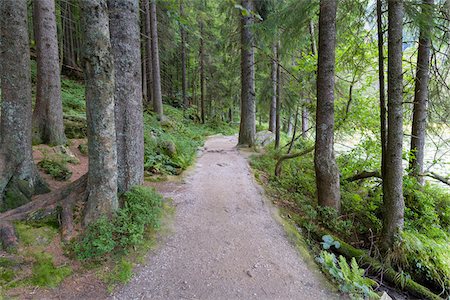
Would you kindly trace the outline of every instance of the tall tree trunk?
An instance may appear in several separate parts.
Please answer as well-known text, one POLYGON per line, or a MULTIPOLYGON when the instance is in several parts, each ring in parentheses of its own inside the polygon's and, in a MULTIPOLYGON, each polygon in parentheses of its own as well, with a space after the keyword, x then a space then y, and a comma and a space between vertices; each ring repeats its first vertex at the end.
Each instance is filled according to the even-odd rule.
POLYGON ((200 56, 200 94, 201 92, 200 99, 200 107, 201 123, 204 124, 205 122, 205 110, 206 92, 205 71, 205 59, 204 38, 204 22, 202 19, 200 22, 200 48, 199 46, 200 56))
POLYGON ((17 207, 31 200, 33 194, 46 192, 49 190, 38 174, 32 155, 32 133, 31 129, 32 109, 30 54, 27 19, 27 6, 26 1, 8 0, 2 0, 0 7, 0 75, 2 104, 1 108, 0 131, 0 210, 5 210, 17 207))
POLYGON ((278 42, 276 48, 277 46, 276 53, 277 53, 276 60, 276 66, 277 64, 276 73, 276 102, 275 123, 275 149, 278 149, 280 145, 281 123, 281 84, 280 80, 281 76, 281 69, 279 64, 280 60, 279 49, 279 44, 278 42))
POLYGON ((72 68, 76 68, 77 64, 75 55, 74 42, 74 37, 73 39, 75 29, 72 11, 72 5, 71 1, 62 1, 62 8, 61 8, 63 27, 63 65, 72 68))
POLYGON ((143 0, 142 4, 144 8, 145 22, 145 41, 146 63, 146 72, 147 72, 146 76, 147 80, 145 84, 146 84, 147 90, 148 103, 151 103, 152 108, 154 102, 153 83, 153 68, 152 45, 152 38, 150 9, 149 0, 143 0))
POLYGON ((311 50, 313 55, 316 55, 317 53, 317 47, 315 38, 314 23, 312 19, 311 19, 309 23, 309 31, 311 39, 311 50))
MULTIPOLYGON (((378 59, 379 67, 378 71, 379 77, 379 85, 380 107, 380 123, 381 131, 380 129, 381 137, 380 135, 381 143, 381 170, 382 178, 385 178, 386 168, 386 158, 387 136, 387 130, 386 117, 387 113, 386 108, 385 94, 384 59, 384 39, 383 35, 382 10, 382 0, 377 0, 377 23, 378 45, 378 59)), ((383 199, 385 196, 385 185, 383 185, 383 199)))
POLYGON ((276 116, 277 94, 277 67, 278 67, 276 59, 277 55, 277 46, 275 42, 272 46, 272 53, 273 57, 271 67, 272 94, 270 107, 269 120, 269 131, 274 132, 275 132, 276 128, 276 116))
POLYGON ((149 102, 147 91, 147 63, 146 42, 147 38, 146 37, 146 30, 145 21, 146 17, 145 12, 143 5, 143 1, 140 1, 140 2, 142 6, 140 10, 140 37, 141 41, 140 45, 141 53, 141 81, 142 91, 143 107, 147 107, 150 101, 149 102))
POLYGON ((319 205, 324 206, 332 207, 339 211, 340 209, 340 192, 339 171, 335 160, 334 147, 334 87, 335 83, 334 79, 335 59, 336 31, 336 18, 337 0, 320 0, 319 30, 318 67, 317 72, 317 97, 316 130, 315 155, 314 159, 315 165, 317 191, 319 205))
POLYGON ((400 237, 404 222, 403 176, 402 159, 403 129, 403 116, 402 101, 403 85, 402 62, 402 48, 403 10, 403 0, 389 0, 388 3, 388 124, 386 156, 386 171, 383 183, 385 186, 383 232, 382 239, 382 245, 385 250, 389 249, 400 237))
MULTIPOLYGON (((186 34, 183 23, 180 23, 181 48, 181 55, 182 83, 182 93, 183 103, 185 108, 189 107, 190 104, 187 95, 187 83, 186 62, 186 34)), ((184 19, 184 5, 183 0, 181 0, 180 3, 180 17, 184 19)))
MULTIPOLYGON (((424 185, 424 180, 423 176, 419 176, 423 173, 424 163, 425 139, 426 131, 428 92, 430 53, 431 44, 430 33, 431 30, 430 25, 432 23, 427 23, 425 27, 420 30, 419 44, 418 49, 417 66, 415 82, 415 88, 414 101, 411 146, 410 150, 412 155, 410 156, 409 167, 411 175, 417 178, 420 183, 424 185)), ((434 0, 423 0, 422 13, 425 17, 430 17, 430 12, 434 3, 434 0)))
POLYGON ((157 115, 161 121, 163 117, 163 109, 161 88, 161 84, 160 63, 159 56, 158 35, 156 5, 156 0, 150 0, 151 33, 151 37, 152 41, 151 45, 152 50, 151 52, 152 62, 153 84, 153 108, 157 115))
POLYGON ((307 137, 307 133, 309 125, 309 111, 307 105, 309 104, 310 100, 308 99, 306 99, 302 107, 302 138, 306 139, 307 137))
POLYGON ((299 106, 297 105, 294 122, 294 125, 292 137, 291 139, 287 153, 288 154, 290 153, 293 147, 294 143, 296 139, 297 130, 298 124, 299 106))
POLYGON ((33 1, 33 8, 34 30, 36 43, 37 61, 37 77, 36 100, 32 121, 33 131, 33 142, 37 144, 44 143, 51 145, 62 145, 66 143, 66 139, 64 131, 63 115, 61 95, 60 70, 55 10, 55 4, 54 0, 42 0, 38 1, 33 1))
POLYGON ((125 192, 135 185, 141 185, 144 180, 144 144, 143 121, 142 92, 141 69, 140 37, 139 18, 139 0, 108 0, 111 42, 114 59, 115 73, 115 92, 114 96, 115 104, 115 119, 117 152, 118 184, 118 189, 119 193, 125 192))
POLYGON ((118 207, 117 188, 117 163, 114 96, 115 87, 114 78, 114 68, 113 55, 110 41, 108 9, 106 0, 84 0, 80 2, 84 32, 84 46, 83 65, 86 87, 86 105, 88 132, 89 163, 87 193, 88 196, 83 223, 86 225, 96 220, 102 215, 110 216, 118 207))
MULTIPOLYGON (((255 91, 255 72, 254 41, 253 33, 251 27, 254 22, 252 13, 241 16, 241 115, 239 137, 238 144, 253 147, 255 142, 256 128, 256 114, 255 91)), ((243 8, 250 12, 254 12, 254 4, 253 0, 242 0, 241 3, 243 8)))

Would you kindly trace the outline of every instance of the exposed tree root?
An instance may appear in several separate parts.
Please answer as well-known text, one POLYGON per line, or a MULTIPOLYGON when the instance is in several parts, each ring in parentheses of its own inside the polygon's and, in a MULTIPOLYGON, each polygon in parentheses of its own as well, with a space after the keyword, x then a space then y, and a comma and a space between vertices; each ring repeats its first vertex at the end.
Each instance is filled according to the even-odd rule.
POLYGON ((77 201, 83 201, 86 199, 87 173, 67 186, 54 191, 50 193, 37 196, 31 202, 0 214, 0 240, 3 244, 5 246, 12 243, 11 234, 12 233, 17 243, 17 238, 14 233, 9 227, 10 225, 13 229, 11 222, 13 221, 26 220, 34 220, 41 219, 53 213, 59 206, 62 207, 61 214, 61 219, 62 223, 61 228, 61 232, 63 240, 69 240, 74 236, 73 213, 73 207, 77 201))
POLYGON ((1 223, 0 221, 0 240, 2 244, 4 249, 8 249, 16 247, 18 243, 18 239, 15 232, 14 227, 11 222, 6 221, 2 221, 1 223))

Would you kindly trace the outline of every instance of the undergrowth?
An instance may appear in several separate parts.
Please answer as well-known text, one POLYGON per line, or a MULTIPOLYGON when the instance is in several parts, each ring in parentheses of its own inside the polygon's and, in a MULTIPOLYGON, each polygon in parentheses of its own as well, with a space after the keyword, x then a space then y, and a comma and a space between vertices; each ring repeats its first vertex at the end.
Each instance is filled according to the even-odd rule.
POLYGON ((162 197, 154 190, 150 188, 139 186, 133 188, 123 196, 123 205, 112 218, 102 217, 88 226, 74 245, 74 252, 77 258, 82 260, 98 258, 112 252, 125 252, 131 247, 138 245, 144 241, 144 235, 146 228, 158 228, 162 210, 162 197))
MULTIPOLYGON (((381 234, 382 224, 382 190, 381 181, 376 178, 355 182, 347 182, 343 180, 363 170, 376 170, 379 165, 375 162, 378 156, 376 150, 371 148, 371 141, 337 158, 341 174, 341 192, 342 210, 340 215, 333 209, 318 207, 317 202, 313 152, 295 159, 284 161, 282 175, 278 178, 272 173, 275 167, 276 159, 280 154, 273 150, 273 145, 269 145, 263 155, 253 157, 251 164, 256 171, 256 177, 266 182, 267 192, 275 197, 277 204, 288 209, 293 214, 299 214, 304 221, 301 225, 307 232, 317 226, 325 228, 338 237, 358 248, 369 249, 376 253, 377 242, 381 234)), ((424 186, 420 186, 415 179, 405 176, 404 183, 404 191, 406 207, 405 214, 405 230, 401 244, 388 255, 380 259, 398 271, 429 287, 437 293, 449 294, 450 287, 450 193, 441 187, 428 183, 424 186)), ((306 144, 297 146, 296 152, 307 148, 306 144)))
POLYGON ((61 154, 55 154, 51 156, 45 154, 44 157, 38 164, 41 170, 53 177, 56 180, 61 181, 65 181, 69 180, 72 175, 72 173, 68 167, 68 163, 75 163, 72 158, 67 155, 61 154))
POLYGON ((161 122, 157 120, 156 115, 149 113, 144 114, 144 126, 145 155, 144 166, 148 175, 178 175, 192 164, 196 156, 198 148, 202 146, 206 138, 210 135, 219 133, 229 135, 236 133, 236 128, 232 127, 227 123, 215 120, 211 120, 205 124, 200 124, 196 115, 196 108, 192 107, 184 111, 164 104, 164 111, 167 119, 161 122))

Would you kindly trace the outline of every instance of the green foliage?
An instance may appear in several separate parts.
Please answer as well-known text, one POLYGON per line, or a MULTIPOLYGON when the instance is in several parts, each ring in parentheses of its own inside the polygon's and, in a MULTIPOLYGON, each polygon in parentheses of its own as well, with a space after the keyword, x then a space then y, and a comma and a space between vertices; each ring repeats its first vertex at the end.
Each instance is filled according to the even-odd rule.
POLYGON ((44 253, 40 253, 35 255, 35 262, 32 269, 33 273, 31 279, 31 283, 37 286, 48 287, 54 288, 60 284, 64 278, 68 276, 72 273, 72 269, 67 266, 63 266, 57 267, 54 265, 52 257, 48 254, 44 253))
POLYGON ((133 268, 133 263, 128 260, 127 259, 122 257, 117 263, 114 268, 112 272, 109 272, 106 276, 105 281, 112 286, 116 284, 123 284, 128 283, 131 278, 133 273, 132 274, 133 268))
POLYGON ((365 270, 359 268, 355 258, 352 258, 350 265, 342 255, 337 259, 335 255, 326 251, 322 251, 317 259, 320 265, 321 264, 323 268, 339 285, 340 290, 345 293, 348 293, 352 299, 379 299, 380 297, 373 291, 372 287, 376 286, 376 282, 371 279, 364 276, 365 270))
POLYGON ((127 248, 138 245, 144 241, 144 234, 146 229, 158 227, 162 211, 162 197, 154 190, 146 187, 136 186, 128 192, 124 194, 123 199, 124 203, 113 218, 109 220, 105 217, 100 218, 88 226, 79 239, 74 245, 74 251, 78 259, 85 260, 85 259, 98 258, 115 250, 120 250, 127 251, 127 248))
POLYGON ((46 173, 52 176, 56 180, 61 181, 65 181, 69 180, 72 175, 72 173, 68 167, 68 160, 63 156, 60 155, 51 157, 45 156, 37 165, 46 173))
POLYGON ((74 244, 74 251, 78 259, 87 259, 102 256, 112 251, 116 247, 117 243, 114 238, 113 234, 115 230, 114 224, 110 221, 107 217, 103 216, 88 226, 83 233, 80 239, 80 241, 74 244))

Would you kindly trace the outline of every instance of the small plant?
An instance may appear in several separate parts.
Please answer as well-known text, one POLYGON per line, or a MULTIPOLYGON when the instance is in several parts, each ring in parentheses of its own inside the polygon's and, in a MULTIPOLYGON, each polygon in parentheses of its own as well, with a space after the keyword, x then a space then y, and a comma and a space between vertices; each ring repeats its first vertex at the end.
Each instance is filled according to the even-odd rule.
POLYGON ((39 162, 38 165, 44 172, 50 175, 56 180, 61 181, 65 181, 69 179, 72 175, 72 173, 68 167, 68 162, 65 158, 54 156, 56 157, 49 158, 51 157, 44 157, 44 159, 39 162))
POLYGON ((321 243, 323 248, 323 249, 327 250, 331 248, 333 245, 336 249, 340 248, 340 244, 339 242, 334 240, 330 235, 324 235, 322 238, 323 242, 321 243))
POLYGON ((321 264, 323 268, 339 285, 339 289, 343 292, 349 294, 352 299, 380 299, 379 295, 373 291, 372 287, 376 285, 376 282, 371 279, 364 276, 364 269, 360 269, 354 257, 353 257, 349 266, 345 258, 341 256, 337 259, 335 255, 326 251, 322 251, 317 259, 317 261, 321 264))

